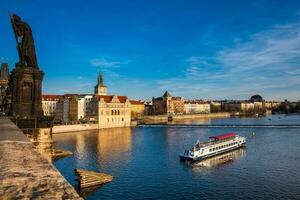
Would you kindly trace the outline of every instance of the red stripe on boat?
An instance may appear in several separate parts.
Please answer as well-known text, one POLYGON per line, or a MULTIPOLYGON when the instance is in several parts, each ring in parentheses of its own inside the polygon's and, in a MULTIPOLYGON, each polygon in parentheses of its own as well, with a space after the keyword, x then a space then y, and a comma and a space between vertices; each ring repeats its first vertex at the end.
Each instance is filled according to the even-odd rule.
POLYGON ((236 135, 236 133, 227 133, 225 134, 214 136, 209 137, 217 140, 222 140, 228 138, 237 136, 236 135))

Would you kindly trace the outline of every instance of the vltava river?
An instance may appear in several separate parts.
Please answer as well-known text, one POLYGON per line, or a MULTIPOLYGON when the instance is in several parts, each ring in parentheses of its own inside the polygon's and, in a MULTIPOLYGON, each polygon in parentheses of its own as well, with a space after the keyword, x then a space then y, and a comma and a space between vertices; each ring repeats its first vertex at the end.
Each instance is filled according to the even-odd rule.
MULTIPOLYGON (((55 166, 72 185, 76 187, 74 168, 81 168, 103 172, 114 176, 114 181, 98 188, 93 188, 89 191, 83 191, 83 195, 87 195, 87 199, 300 199, 300 128, 225 128, 171 127, 137 127, 135 128, 123 128, 111 129, 89 132, 75 132, 54 135, 55 147, 72 151, 74 155, 53 162, 55 166), (179 162, 179 153, 191 147, 198 139, 204 141, 210 136, 228 132, 234 132, 247 138, 247 147, 191 165, 179 162)), ((300 124, 300 115, 274 115, 263 118, 238 118, 184 121, 186 123, 201 124, 205 123, 218 124, 300 124)))

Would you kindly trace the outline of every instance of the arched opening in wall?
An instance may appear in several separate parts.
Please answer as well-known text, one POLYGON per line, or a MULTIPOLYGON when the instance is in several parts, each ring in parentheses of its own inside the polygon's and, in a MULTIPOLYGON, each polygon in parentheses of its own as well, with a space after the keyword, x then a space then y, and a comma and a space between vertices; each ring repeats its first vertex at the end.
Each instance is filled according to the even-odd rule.
POLYGON ((124 122, 124 118, 122 118, 122 122, 124 122))
POLYGON ((120 110, 118 110, 118 115, 120 115, 120 110))

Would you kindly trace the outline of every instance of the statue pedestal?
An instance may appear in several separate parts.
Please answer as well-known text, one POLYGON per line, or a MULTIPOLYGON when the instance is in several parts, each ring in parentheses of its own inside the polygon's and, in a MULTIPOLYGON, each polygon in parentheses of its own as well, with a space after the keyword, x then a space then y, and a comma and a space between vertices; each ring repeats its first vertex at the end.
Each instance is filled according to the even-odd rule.
POLYGON ((16 68, 12 71, 10 79, 11 90, 12 94, 11 115, 18 118, 34 118, 43 116, 42 105, 42 94, 41 90, 43 77, 45 73, 37 68, 28 67, 21 64, 17 63, 16 68))

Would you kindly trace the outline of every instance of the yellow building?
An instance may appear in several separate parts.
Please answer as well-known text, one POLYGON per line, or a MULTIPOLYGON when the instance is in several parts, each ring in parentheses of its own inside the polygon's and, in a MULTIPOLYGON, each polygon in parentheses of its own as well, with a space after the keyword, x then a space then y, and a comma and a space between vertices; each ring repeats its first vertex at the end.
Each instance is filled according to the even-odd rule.
POLYGON ((201 101, 185 101, 184 106, 184 110, 185 114, 206 114, 210 113, 210 103, 208 103, 201 101))
POLYGON ((131 105, 129 100, 126 96, 104 95, 95 95, 96 100, 97 98, 98 104, 98 120, 99 128, 105 128, 122 127, 126 127, 131 125, 131 105))
POLYGON ((228 101, 230 102, 225 102, 223 106, 224 106, 224 111, 231 112, 248 113, 250 113, 254 111, 254 103, 245 101, 228 101))
POLYGON ((144 116, 145 112, 145 104, 143 102, 134 100, 130 100, 131 106, 131 117, 132 119, 136 119, 140 117, 144 116))

